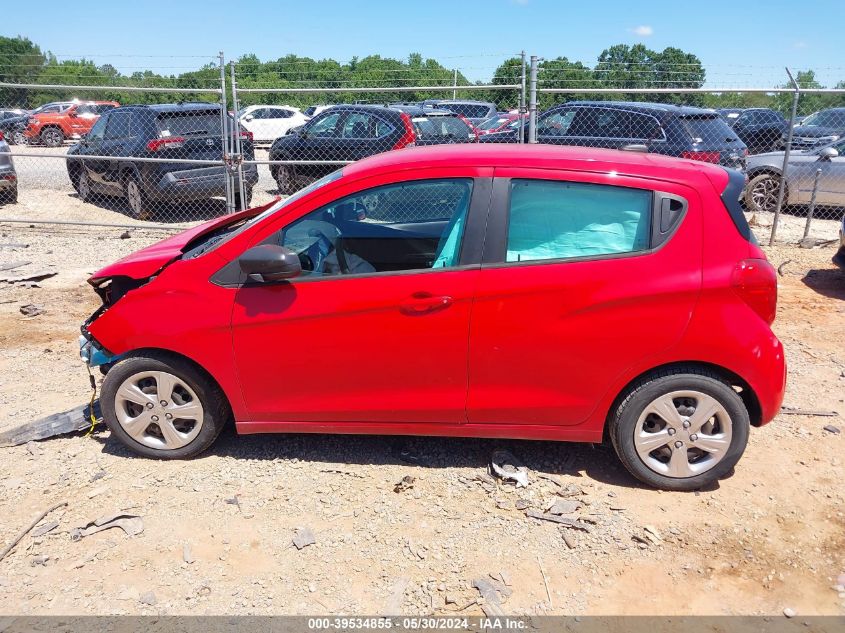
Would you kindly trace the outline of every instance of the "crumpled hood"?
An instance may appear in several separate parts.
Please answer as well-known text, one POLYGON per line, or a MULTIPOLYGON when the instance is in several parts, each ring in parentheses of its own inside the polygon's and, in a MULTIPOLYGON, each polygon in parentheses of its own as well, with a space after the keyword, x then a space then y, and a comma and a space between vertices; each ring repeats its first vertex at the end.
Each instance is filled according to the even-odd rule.
POLYGON ((185 246, 200 236, 225 226, 255 216, 276 202, 276 199, 265 205, 215 219, 204 223, 137 251, 97 271, 88 281, 93 285, 98 280, 109 277, 122 276, 134 279, 144 279, 152 276, 182 255, 185 246))

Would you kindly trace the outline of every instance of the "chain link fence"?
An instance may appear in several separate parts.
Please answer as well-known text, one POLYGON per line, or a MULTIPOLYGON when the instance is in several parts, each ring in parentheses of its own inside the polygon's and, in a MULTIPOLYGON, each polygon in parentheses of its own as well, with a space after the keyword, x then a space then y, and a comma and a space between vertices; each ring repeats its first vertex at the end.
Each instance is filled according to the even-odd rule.
MULTIPOLYGON (((178 227, 286 196, 347 164, 375 154, 415 146, 467 143, 533 143, 608 148, 685 158, 742 170, 748 178, 741 200, 753 225, 771 226, 771 239, 797 240, 812 233, 829 238, 845 209, 845 89, 802 85, 801 78, 779 86, 749 88, 723 82, 720 88, 703 87, 703 70, 683 62, 623 68, 604 61, 592 68, 519 54, 508 59, 490 81, 472 83, 461 70, 417 60, 364 73, 368 59, 341 73, 334 63, 300 69, 298 58, 284 58, 268 66, 250 57, 226 64, 222 54, 189 80, 124 81, 104 85, 81 85, 0 83, 0 129, 6 140, 0 147, 0 220, 178 227)), ((369 222, 401 222, 407 213, 408 200, 368 213, 369 222)))

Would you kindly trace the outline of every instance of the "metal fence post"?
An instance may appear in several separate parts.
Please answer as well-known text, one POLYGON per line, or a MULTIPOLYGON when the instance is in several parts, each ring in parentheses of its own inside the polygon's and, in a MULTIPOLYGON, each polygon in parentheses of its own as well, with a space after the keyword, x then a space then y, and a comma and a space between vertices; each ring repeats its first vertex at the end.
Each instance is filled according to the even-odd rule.
POLYGON ((454 69, 453 82, 453 94, 452 98, 457 100, 457 92, 456 87, 457 89, 458 73, 458 69, 456 68, 454 69))
POLYGON ((238 118, 239 105, 237 94, 237 86, 235 68, 235 61, 230 61, 231 82, 232 94, 232 106, 235 113, 232 134, 232 140, 235 151, 235 159, 237 178, 237 191, 239 199, 239 212, 247 208, 246 199, 246 194, 243 177, 243 160, 242 143, 238 118))
POLYGON ((536 132, 537 102, 537 85, 538 63, 538 57, 533 55, 530 58, 529 117, 529 143, 537 143, 536 132))
POLYGON ((235 209, 232 176, 229 166, 231 152, 230 141, 230 136, 228 130, 228 112, 226 90, 225 65, 224 55, 223 51, 219 51, 219 58, 220 75, 221 87, 221 146, 223 157, 223 165, 225 177, 226 201, 226 213, 229 214, 233 213, 235 209))
POLYGON ((805 239, 808 237, 815 208, 819 178, 822 172, 822 168, 818 168, 815 173, 813 186, 810 203, 808 211, 807 218, 803 235, 805 239))
POLYGON ((795 123, 795 119, 797 115, 797 108, 800 95, 800 87, 796 81, 788 68, 785 68, 787 74, 794 88, 793 99, 785 147, 777 202, 775 210, 769 244, 770 246, 774 244, 776 233, 785 195, 786 179, 795 123))
POLYGON ((519 103, 519 113, 520 117, 519 122, 519 143, 521 144, 525 142, 525 125, 526 103, 526 56, 525 51, 521 51, 521 89, 519 103))

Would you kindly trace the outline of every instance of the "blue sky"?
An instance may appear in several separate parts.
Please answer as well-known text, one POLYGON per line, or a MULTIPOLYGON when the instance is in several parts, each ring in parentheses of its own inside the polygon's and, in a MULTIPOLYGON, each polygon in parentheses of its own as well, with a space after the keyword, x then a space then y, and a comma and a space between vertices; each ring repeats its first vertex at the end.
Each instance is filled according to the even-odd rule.
POLYGON ((815 68, 823 83, 845 79, 845 47, 842 27, 845 8, 841 0, 804 1, 752 0, 699 2, 608 0, 569 2, 550 0, 428 0, 424 2, 307 0, 287 1, 152 0, 68 1, 41 0, 37 2, 7 1, 4 6, 0 35, 24 35, 56 55, 85 56, 99 63, 109 62, 126 73, 144 66, 168 74, 195 68, 224 50, 229 59, 251 51, 265 61, 290 53, 319 58, 329 57, 342 61, 375 53, 404 59, 412 51, 456 67, 473 80, 488 80, 501 60, 522 50, 548 58, 564 56, 593 66, 600 51, 615 43, 643 43, 657 51, 672 45, 699 56, 708 71, 708 86, 758 86, 784 82, 783 66, 800 69, 815 68))

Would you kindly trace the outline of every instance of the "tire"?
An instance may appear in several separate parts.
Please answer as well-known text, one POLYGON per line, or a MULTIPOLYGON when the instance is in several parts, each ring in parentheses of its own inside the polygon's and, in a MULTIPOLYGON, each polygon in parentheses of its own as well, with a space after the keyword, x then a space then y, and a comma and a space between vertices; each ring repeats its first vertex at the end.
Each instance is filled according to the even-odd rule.
POLYGON ((86 169, 82 168, 79 172, 76 181, 75 188, 78 194, 79 199, 84 202, 90 200, 91 196, 91 182, 86 169))
MULTIPOLYGON (((768 173, 758 174, 749 181, 745 189, 744 198, 747 209, 752 212, 766 212, 773 213, 776 209, 779 186, 780 186, 780 175, 768 173)), ((785 206, 788 197, 785 189, 784 202, 785 206)))
POLYGON ((24 134, 23 130, 15 130, 11 136, 12 144, 19 145, 27 145, 28 141, 27 137, 24 134))
POLYGON ((296 190, 295 180, 293 172, 290 167, 283 165, 278 167, 275 176, 278 188, 280 194, 285 195, 292 195, 296 190))
POLYGON ((253 189, 248 186, 245 190, 245 202, 242 206, 241 201, 240 192, 238 191, 235 195, 235 202, 236 210, 241 210, 250 208, 253 195, 253 189))
POLYGON ((609 435, 620 461, 633 476, 647 485, 665 490, 688 491, 708 486, 728 474, 740 459, 747 445, 750 423, 748 412, 738 393, 715 372, 697 367, 679 367, 652 374, 635 383, 620 399, 609 420, 609 435))
POLYGON ((144 190, 139 177, 131 172, 125 175, 123 179, 123 190, 130 216, 135 219, 140 220, 147 220, 151 218, 153 214, 152 206, 144 190))
POLYGON ((0 203, 5 204, 13 204, 17 203, 18 199, 18 191, 17 187, 13 187, 13 188, 0 191, 0 203))
POLYGON ((60 128, 53 127, 46 127, 40 134, 40 140, 43 145, 47 147, 60 147, 64 141, 64 135, 60 128))
POLYGON ((150 352, 144 355, 132 356, 119 361, 110 369, 104 380, 100 398, 103 419, 114 437, 135 453, 155 459, 184 459, 193 457, 208 449, 215 441, 231 416, 229 406, 221 390, 207 374, 186 360, 164 353, 150 352), (178 411, 182 411, 185 417, 180 419, 178 411), (174 416, 167 422, 166 415, 174 416))

